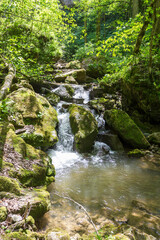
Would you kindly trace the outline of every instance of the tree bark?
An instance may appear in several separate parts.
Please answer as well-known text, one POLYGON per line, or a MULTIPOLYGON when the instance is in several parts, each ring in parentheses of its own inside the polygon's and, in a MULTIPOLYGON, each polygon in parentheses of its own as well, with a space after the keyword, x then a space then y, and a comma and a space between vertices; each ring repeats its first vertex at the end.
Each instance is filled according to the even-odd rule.
POLYGON ((132 3, 132 17, 134 18, 139 12, 139 0, 133 0, 132 3))
POLYGON ((16 72, 14 67, 10 64, 8 64, 5 62, 6 65, 8 65, 8 74, 5 78, 4 82, 0 90, 0 100, 4 99, 8 93, 10 89, 14 78, 15 78, 16 72))
POLYGON ((135 46, 133 53, 134 54, 138 54, 140 50, 140 45, 141 47, 142 40, 144 36, 149 23, 150 23, 152 16, 153 12, 152 14, 153 7, 156 1, 157 0, 153 0, 150 5, 150 7, 149 5, 150 10, 146 18, 145 17, 144 23, 138 35, 135 46))
POLYGON ((152 82, 153 80, 152 66, 153 62, 153 52, 154 54, 159 47, 160 41, 160 37, 158 36, 160 33, 160 0, 156 0, 154 3, 153 8, 153 25, 152 30, 150 43, 149 60, 149 77, 152 82))

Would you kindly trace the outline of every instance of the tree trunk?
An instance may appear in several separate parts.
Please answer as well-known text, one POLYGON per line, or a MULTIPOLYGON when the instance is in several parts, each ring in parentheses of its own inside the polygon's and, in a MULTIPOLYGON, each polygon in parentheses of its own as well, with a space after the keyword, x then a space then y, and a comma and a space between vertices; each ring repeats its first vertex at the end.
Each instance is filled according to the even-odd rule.
POLYGON ((160 0, 156 0, 154 3, 153 8, 153 24, 150 43, 149 61, 149 76, 151 81, 153 81, 152 65, 153 59, 153 53, 156 53, 157 49, 159 49, 160 41, 160 35, 159 37, 160 31, 160 0))
POLYGON ((100 4, 100 0, 98 0, 98 6, 97 13, 96 28, 96 37, 97 43, 100 39, 100 35, 101 21, 101 11, 100 4))
POLYGON ((145 33, 149 23, 150 23, 152 16, 153 12, 152 14, 154 3, 155 5, 156 0, 153 0, 150 5, 149 8, 150 10, 147 16, 145 17, 143 26, 142 27, 138 35, 135 46, 133 53, 136 54, 140 53, 139 52, 143 37, 144 37, 145 33))
POLYGON ((134 18, 139 12, 139 0, 133 0, 132 3, 132 17, 134 18))

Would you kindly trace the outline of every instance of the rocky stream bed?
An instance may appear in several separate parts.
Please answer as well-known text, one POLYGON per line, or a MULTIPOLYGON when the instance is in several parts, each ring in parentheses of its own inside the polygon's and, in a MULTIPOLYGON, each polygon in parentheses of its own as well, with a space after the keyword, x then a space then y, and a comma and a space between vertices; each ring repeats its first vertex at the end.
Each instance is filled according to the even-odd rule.
POLYGON ((1 110, 7 105, 7 112, 0 121, 0 205, 0 240, 17 239, 21 240, 40 239, 52 240, 61 239, 107 239, 117 239, 126 240, 130 239, 145 240, 160 239, 160 210, 158 206, 159 193, 158 188, 160 180, 159 172, 160 160, 160 133, 157 127, 141 122, 143 132, 137 125, 137 118, 129 116, 124 110, 124 96, 117 86, 106 84, 99 84, 92 78, 86 75, 86 70, 81 68, 80 63, 75 62, 67 63, 60 62, 54 65, 53 77, 52 81, 35 82, 14 78, 6 97, 5 104, 1 101, 1 110), (131 185, 127 185, 124 196, 126 200, 128 193, 126 189, 142 182, 142 186, 137 189, 144 194, 143 199, 137 197, 137 191, 132 191, 128 204, 124 201, 122 205, 112 204, 108 201, 107 196, 112 199, 112 191, 121 192, 124 182, 129 180, 127 171, 131 171, 133 176, 131 185), (96 197, 93 199, 85 196, 90 192, 90 188, 94 188, 96 197), (150 192, 145 194, 149 190, 144 188, 145 179, 150 182, 150 192), (107 175, 101 180, 104 173, 111 173, 107 178, 108 184, 103 184, 107 175), (75 187, 77 182, 82 186, 77 194, 75 187), (97 191, 102 187, 107 189, 107 194, 97 191), (95 182, 90 185, 89 180, 95 176, 95 182), (120 168, 110 168, 123 162, 120 168), (89 187, 83 195, 84 185, 89 187), (141 179, 139 177, 145 169, 145 174, 141 179), (112 184, 116 178, 119 185, 112 184), (142 200, 149 195, 147 202, 142 200), (99 229, 98 236, 94 232, 99 229), (57 173, 55 182, 55 167, 57 173), (90 172, 89 169, 95 170, 90 172), (67 185, 68 181, 71 186, 67 185), (99 204, 102 199, 103 203, 99 204), (113 177, 116 172, 115 179, 113 177))

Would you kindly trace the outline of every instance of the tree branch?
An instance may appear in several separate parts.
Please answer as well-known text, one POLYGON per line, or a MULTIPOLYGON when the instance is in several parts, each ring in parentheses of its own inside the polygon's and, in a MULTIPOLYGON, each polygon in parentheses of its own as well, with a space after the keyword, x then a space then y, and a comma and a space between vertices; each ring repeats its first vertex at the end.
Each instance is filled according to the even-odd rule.
POLYGON ((90 223, 91 223, 94 228, 97 235, 98 236, 99 236, 98 231, 96 228, 96 227, 92 219, 87 211, 84 207, 84 206, 77 202, 71 198, 67 196, 62 196, 57 193, 54 193, 55 195, 61 198, 66 199, 70 201, 71 201, 77 205, 84 211, 88 218, 90 223))

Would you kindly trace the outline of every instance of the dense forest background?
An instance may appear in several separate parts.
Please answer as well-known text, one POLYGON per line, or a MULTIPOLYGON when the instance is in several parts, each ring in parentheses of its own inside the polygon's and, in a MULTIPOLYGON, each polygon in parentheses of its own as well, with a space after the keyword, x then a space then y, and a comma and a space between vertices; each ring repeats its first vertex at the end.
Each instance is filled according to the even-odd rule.
POLYGON ((140 81, 150 81, 159 89, 159 75, 160 53, 159 47, 160 39, 160 1, 138 0, 113 1, 107 0, 88 0, 60 2, 56 0, 38 0, 26 1, 20 0, 18 1, 2 0, 0 4, 0 35, 0 49, 1 55, 11 61, 15 66, 18 74, 22 76, 35 77, 40 80, 46 72, 51 70, 52 66, 59 58, 63 58, 68 61, 74 59, 78 59, 84 63, 89 61, 89 66, 88 70, 91 76, 105 82, 114 82, 122 78, 128 80, 130 74, 133 69, 132 66, 137 65, 141 66, 141 72, 140 81))

